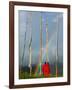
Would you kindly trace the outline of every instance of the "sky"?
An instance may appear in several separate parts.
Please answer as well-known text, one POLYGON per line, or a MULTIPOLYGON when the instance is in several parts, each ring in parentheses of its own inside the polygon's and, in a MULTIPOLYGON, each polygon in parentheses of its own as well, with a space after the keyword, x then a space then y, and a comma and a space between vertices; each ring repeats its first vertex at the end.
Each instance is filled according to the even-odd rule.
POLYGON ((39 59, 40 47, 40 27, 41 25, 40 21, 40 17, 42 17, 42 62, 45 62, 46 58, 46 20, 48 23, 48 61, 51 63, 55 62, 57 47, 57 34, 58 36, 58 58, 59 62, 63 62, 63 13, 61 12, 47 12, 33 11, 29 11, 19 10, 18 14, 19 18, 19 24, 18 22, 19 26, 18 24, 19 28, 19 61, 21 65, 22 59, 22 55, 23 57, 23 62, 24 66, 28 65, 29 63, 29 44, 31 37, 31 32, 32 34, 32 64, 36 64, 39 63, 39 59), (25 31, 26 33, 26 42, 25 39, 25 31), (24 50, 25 52, 24 57, 23 54, 24 50), (24 47, 24 43, 25 45, 25 50, 24 47), (58 34, 57 32, 58 30, 58 34))

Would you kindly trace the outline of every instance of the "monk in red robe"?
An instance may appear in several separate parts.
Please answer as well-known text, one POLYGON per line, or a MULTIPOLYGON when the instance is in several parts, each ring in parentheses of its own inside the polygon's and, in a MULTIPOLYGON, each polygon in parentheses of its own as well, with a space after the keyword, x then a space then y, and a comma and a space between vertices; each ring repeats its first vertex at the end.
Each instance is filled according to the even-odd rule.
POLYGON ((44 62, 46 63, 42 65, 42 70, 44 77, 49 77, 50 75, 50 66, 48 62, 44 62))

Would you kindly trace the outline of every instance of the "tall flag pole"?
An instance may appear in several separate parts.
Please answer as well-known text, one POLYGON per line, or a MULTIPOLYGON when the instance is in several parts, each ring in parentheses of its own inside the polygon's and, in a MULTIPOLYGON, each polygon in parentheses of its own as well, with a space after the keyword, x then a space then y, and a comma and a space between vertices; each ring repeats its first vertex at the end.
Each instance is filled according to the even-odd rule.
POLYGON ((30 11, 29 16, 29 24, 30 28, 29 26, 30 32, 30 36, 29 49, 29 63, 30 71, 30 75, 31 77, 32 65, 31 67, 32 55, 32 13, 30 11))
POLYGON ((41 72, 42 70, 41 71, 42 59, 42 16, 40 16, 40 75, 43 73, 41 72))
POLYGON ((57 36, 56 34, 57 38, 57 41, 56 39, 57 46, 56 57, 56 77, 58 77, 58 64, 57 66, 58 62, 58 14, 57 16, 57 36))
POLYGON ((47 17, 46 24, 46 62, 48 62, 48 19, 47 17))

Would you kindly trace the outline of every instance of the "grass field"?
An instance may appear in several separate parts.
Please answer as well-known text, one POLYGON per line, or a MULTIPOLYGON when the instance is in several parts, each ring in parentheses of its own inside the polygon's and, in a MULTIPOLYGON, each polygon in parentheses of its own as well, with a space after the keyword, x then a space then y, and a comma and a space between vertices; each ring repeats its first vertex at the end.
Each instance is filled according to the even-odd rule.
MULTIPOLYGON (((19 79, 24 79, 37 78, 45 78, 43 74, 41 75, 32 73, 30 77, 30 73, 22 71, 20 71, 19 74, 19 79)), ((56 77, 57 76, 55 75, 50 74, 52 75, 48 76, 48 78, 56 77)), ((63 77, 63 75, 58 75, 57 77, 63 77)), ((46 78, 47 78, 47 77, 46 76, 46 78)))

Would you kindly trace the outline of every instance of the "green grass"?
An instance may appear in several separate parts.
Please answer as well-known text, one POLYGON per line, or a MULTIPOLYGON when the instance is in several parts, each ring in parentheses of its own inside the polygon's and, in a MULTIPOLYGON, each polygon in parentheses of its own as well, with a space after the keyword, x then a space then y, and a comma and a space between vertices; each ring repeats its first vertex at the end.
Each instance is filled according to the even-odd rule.
MULTIPOLYGON (((37 78, 45 78, 43 74, 41 75, 37 74, 33 74, 33 72, 30 77, 30 73, 22 71, 20 71, 19 74, 19 79, 24 79, 37 78)), ((52 73, 48 78, 56 77, 56 75, 52 75, 52 73)), ((58 75, 58 77, 63 77, 63 75, 58 75)), ((46 76, 46 78, 47 78, 47 77, 46 76)))

